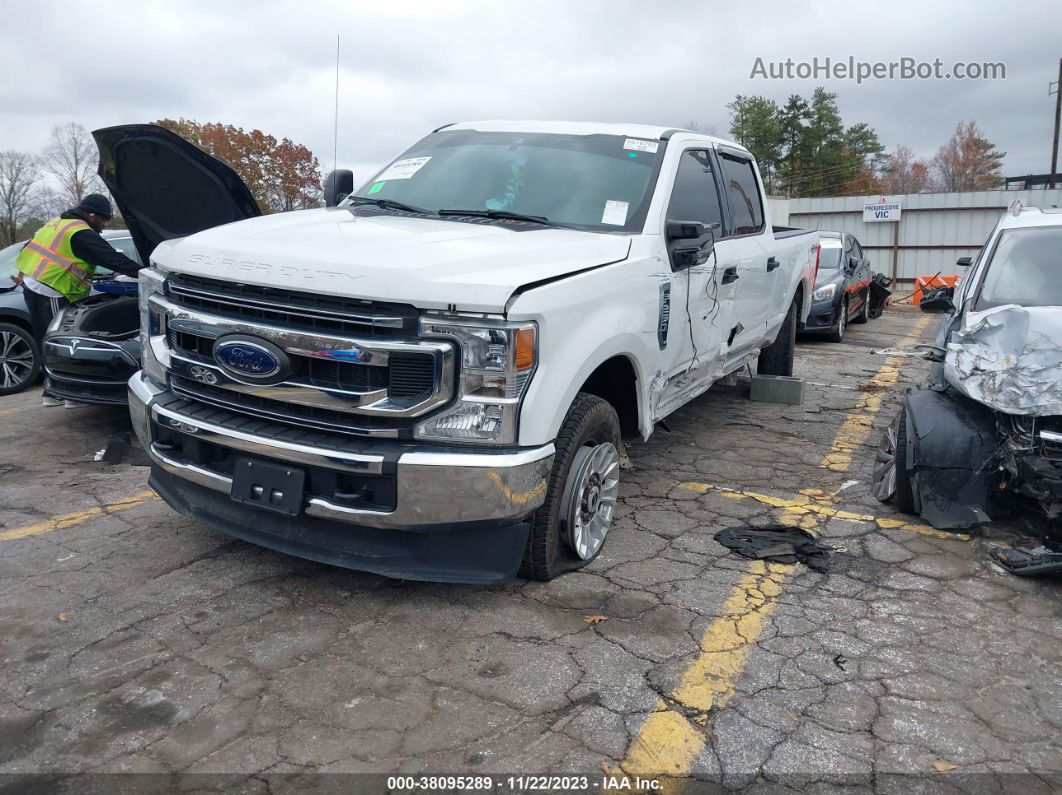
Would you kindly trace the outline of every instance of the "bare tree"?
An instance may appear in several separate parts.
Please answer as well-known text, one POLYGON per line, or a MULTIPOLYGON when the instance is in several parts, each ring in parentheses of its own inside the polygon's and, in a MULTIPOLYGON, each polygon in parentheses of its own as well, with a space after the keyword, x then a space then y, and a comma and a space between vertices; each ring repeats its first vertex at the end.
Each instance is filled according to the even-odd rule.
POLYGON ((94 142, 87 130, 75 121, 54 127, 42 154, 42 163, 44 170, 53 175, 57 180, 61 195, 68 206, 76 205, 86 194, 100 191, 101 187, 96 173, 98 165, 98 152, 94 142))
POLYGON ((885 192, 892 194, 899 194, 920 193, 931 189, 932 183, 928 163, 924 160, 915 157, 914 153, 908 146, 900 145, 888 158, 883 172, 882 181, 885 192))
POLYGON ((686 129, 695 132, 715 137, 718 137, 719 133, 716 127, 712 125, 708 125, 701 122, 699 120, 691 119, 687 124, 686 129))
POLYGON ((34 210, 35 189, 40 178, 40 173, 36 159, 27 153, 11 150, 0 152, 0 246, 7 246, 17 241, 17 236, 20 225, 34 210))
POLYGON ((994 145, 983 137, 975 122, 960 122, 952 138, 940 148, 933 159, 932 164, 940 179, 940 187, 946 191, 970 191, 987 190, 1000 187, 1002 182, 1002 163, 1005 153, 997 151, 994 145))

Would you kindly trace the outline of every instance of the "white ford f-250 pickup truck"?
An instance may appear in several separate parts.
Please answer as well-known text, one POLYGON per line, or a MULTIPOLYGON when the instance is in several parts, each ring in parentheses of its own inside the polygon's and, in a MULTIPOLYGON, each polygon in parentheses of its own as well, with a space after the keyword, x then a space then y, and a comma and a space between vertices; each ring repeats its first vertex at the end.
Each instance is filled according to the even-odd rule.
POLYGON ((606 538, 617 500, 623 434, 648 437, 661 419, 749 362, 765 374, 791 375, 795 332, 806 317, 815 279, 817 235, 772 228, 755 160, 738 145, 693 132, 632 124, 536 122, 481 122, 448 125, 429 134, 353 193, 348 171, 331 175, 329 191, 351 194, 325 208, 262 217, 247 188, 230 169, 161 127, 142 125, 97 130, 101 170, 150 269, 139 277, 144 368, 129 381, 132 421, 152 460, 150 483, 171 507, 231 535, 306 558, 402 578, 491 583, 517 575, 546 580, 595 558, 606 538))

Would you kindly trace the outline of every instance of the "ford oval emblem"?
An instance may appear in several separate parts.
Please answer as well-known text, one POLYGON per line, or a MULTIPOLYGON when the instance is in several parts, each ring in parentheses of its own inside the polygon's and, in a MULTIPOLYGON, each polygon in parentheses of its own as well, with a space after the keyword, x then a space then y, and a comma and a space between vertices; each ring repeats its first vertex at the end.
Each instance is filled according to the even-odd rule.
POLYGON ((224 371, 236 379, 258 383, 274 383, 284 379, 290 369, 290 363, 286 354, 277 346, 265 340, 237 335, 229 335, 218 339, 213 348, 214 358, 224 371))

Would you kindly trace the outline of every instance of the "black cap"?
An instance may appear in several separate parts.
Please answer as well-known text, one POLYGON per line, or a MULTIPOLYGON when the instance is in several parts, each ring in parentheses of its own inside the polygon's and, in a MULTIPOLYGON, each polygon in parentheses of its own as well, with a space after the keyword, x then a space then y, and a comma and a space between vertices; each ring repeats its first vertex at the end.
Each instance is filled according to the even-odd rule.
POLYGON ((111 204, 108 198, 100 194, 93 193, 83 197, 75 209, 85 213, 90 213, 105 217, 109 219, 113 216, 111 204))

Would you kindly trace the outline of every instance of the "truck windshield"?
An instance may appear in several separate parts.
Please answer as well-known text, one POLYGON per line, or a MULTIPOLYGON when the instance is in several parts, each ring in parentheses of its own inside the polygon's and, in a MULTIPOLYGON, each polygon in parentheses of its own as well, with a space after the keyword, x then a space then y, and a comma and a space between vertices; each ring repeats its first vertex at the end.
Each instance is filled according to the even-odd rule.
MULTIPOLYGON (((428 210, 469 210, 488 220, 513 223, 512 213, 546 220, 553 225, 604 231, 639 232, 643 223, 665 145, 662 141, 607 135, 572 135, 461 130, 435 132, 415 145, 358 190, 351 201, 357 205, 357 198, 392 200, 428 210)), ((533 228, 548 228, 540 223, 533 228)))
POLYGON ((1008 304, 1018 304, 1024 306, 1062 306, 1062 226, 1010 229, 1002 231, 990 260, 977 305, 979 309, 1008 304))

